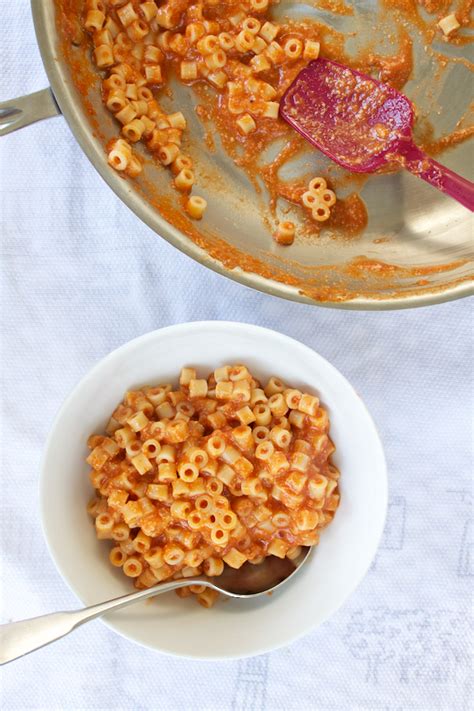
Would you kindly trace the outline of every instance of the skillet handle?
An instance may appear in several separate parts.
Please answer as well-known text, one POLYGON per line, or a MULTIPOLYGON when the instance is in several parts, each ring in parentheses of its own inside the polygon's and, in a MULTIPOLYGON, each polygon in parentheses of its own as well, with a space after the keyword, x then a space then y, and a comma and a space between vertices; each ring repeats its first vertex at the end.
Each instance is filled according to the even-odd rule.
POLYGON ((0 136, 2 136, 22 128, 38 121, 60 115, 62 114, 50 88, 48 88, 31 94, 7 101, 0 102, 0 136))

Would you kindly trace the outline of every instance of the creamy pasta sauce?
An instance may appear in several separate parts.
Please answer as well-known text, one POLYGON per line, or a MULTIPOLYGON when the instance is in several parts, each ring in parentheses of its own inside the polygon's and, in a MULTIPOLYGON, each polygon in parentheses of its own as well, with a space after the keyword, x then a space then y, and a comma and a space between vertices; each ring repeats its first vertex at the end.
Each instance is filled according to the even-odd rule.
MULTIPOLYGON (((321 531, 330 523, 339 504, 339 472, 330 459, 335 448, 329 436, 329 418, 317 397, 288 387, 277 378, 271 378, 263 388, 244 365, 219 368, 206 379, 198 379, 194 369, 184 368, 181 373, 179 390, 167 385, 128 392, 114 412, 104 435, 89 437, 91 481, 97 492, 88 509, 94 518, 98 537, 115 541, 109 560, 136 581, 137 587, 148 587, 166 579, 201 575, 220 575, 226 566, 239 570, 245 563, 259 564, 268 556, 292 560, 300 555, 302 546, 317 545, 321 531)), ((199 600, 210 607, 215 597, 211 590, 198 591, 199 600)))

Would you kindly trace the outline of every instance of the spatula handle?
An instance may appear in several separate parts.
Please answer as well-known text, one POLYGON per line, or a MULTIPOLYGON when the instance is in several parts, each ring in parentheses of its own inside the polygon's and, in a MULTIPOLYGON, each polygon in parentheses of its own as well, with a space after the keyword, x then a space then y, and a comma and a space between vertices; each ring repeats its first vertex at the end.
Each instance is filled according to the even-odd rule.
POLYGON ((407 143, 400 152, 406 160, 405 168, 442 192, 450 196, 472 211, 474 211, 474 184, 437 162, 422 151, 414 143, 407 143))

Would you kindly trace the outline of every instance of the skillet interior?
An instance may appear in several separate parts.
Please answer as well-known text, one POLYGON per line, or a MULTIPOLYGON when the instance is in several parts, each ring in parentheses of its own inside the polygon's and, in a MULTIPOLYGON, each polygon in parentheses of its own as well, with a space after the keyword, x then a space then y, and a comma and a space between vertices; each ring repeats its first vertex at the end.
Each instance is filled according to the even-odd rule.
MULTIPOLYGON (((39 43, 55 96, 82 148, 117 194, 156 232, 201 263, 255 288, 288 298, 329 306, 376 309, 424 305, 471 294, 473 249, 471 216, 467 210, 408 173, 370 177, 361 192, 369 213, 369 223, 363 234, 352 239, 327 232, 317 239, 302 238, 289 248, 275 245, 268 227, 265 194, 259 195, 242 169, 238 169, 216 141, 216 152, 209 152, 204 141, 204 128, 193 110, 198 100, 193 91, 175 82, 173 102, 167 104, 184 110, 190 125, 190 144, 186 149, 195 160, 200 191, 210 205, 202 223, 191 222, 182 212, 167 171, 148 160, 144 174, 135 181, 125 180, 107 166, 104 144, 118 133, 116 124, 100 101, 99 83, 86 50, 71 45, 61 13, 65 8, 77 17, 83 3, 78 0, 33 0, 33 11, 39 43)), ((416 100, 420 113, 431 115, 438 135, 451 130, 469 101, 472 76, 463 63, 450 63, 435 82, 432 77, 436 67, 427 60, 418 37, 414 44, 415 72, 404 91, 416 100)), ((354 16, 333 15, 305 4, 282 2, 276 13, 313 17, 344 31, 356 32, 350 42, 354 53, 364 44, 372 27, 371 18, 378 3, 367 0, 357 5, 354 16)), ((441 162, 469 178, 473 142, 460 144, 441 156, 441 162)), ((325 173, 326 159, 310 149, 303 157, 284 167, 288 179, 301 173, 302 166, 313 174, 325 173)), ((469 45, 459 47, 442 46, 444 54, 468 55, 469 45)), ((382 32, 377 50, 385 50, 382 32)), ((292 220, 298 221, 298 210, 291 213, 292 220)))

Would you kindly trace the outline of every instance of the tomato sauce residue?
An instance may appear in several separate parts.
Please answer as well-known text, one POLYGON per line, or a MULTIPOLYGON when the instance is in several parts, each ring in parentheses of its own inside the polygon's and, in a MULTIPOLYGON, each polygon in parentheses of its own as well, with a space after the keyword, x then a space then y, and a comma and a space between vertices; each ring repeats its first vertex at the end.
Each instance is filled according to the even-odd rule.
POLYGON ((332 227, 335 231, 342 233, 348 237, 352 237, 361 233, 366 227, 368 220, 368 215, 366 205, 357 193, 352 193, 345 198, 338 200, 333 207, 331 215, 328 222, 328 226, 332 227))
POLYGON ((314 0, 313 4, 315 8, 325 10, 333 14, 344 16, 352 16, 354 12, 352 7, 344 3, 343 0, 314 0))
POLYGON ((435 131, 431 123, 425 121, 423 129, 419 136, 417 143, 428 154, 433 157, 438 155, 448 149, 474 136, 474 125, 463 127, 459 125, 449 134, 436 138, 434 136, 435 131))
POLYGON ((413 71, 413 42, 407 31, 401 27, 399 38, 399 47, 398 52, 392 55, 380 56, 373 54, 369 54, 368 59, 369 70, 378 70, 378 77, 380 81, 385 82, 395 89, 401 90, 410 78, 413 71))
MULTIPOLYGON (((270 213, 261 216, 270 233, 280 213, 297 210, 301 225, 300 238, 316 241, 326 234, 335 239, 354 239, 363 232, 368 220, 366 207, 358 192, 368 176, 337 173, 333 178, 333 166, 328 166, 326 177, 329 187, 337 191, 338 199, 329 220, 321 227, 307 216, 299 201, 312 174, 308 173, 295 180, 285 178, 285 166, 291 161, 307 155, 308 146, 284 121, 260 118, 255 133, 244 136, 235 130, 235 117, 222 110, 223 94, 198 83, 192 86, 198 97, 197 114, 208 127, 206 142, 209 151, 214 151, 216 134, 229 155, 251 180, 257 192, 268 194, 270 213), (274 144, 284 147, 269 159, 268 147, 274 144)), ((442 44, 460 46, 473 40, 464 30, 474 27, 470 17, 473 0, 460 0, 453 4, 445 0, 380 0, 381 15, 389 32, 390 43, 397 49, 384 55, 375 50, 375 40, 369 31, 365 47, 348 50, 348 40, 352 41, 355 32, 341 32, 321 22, 289 21, 283 24, 278 40, 283 41, 296 32, 321 43, 321 55, 369 74, 400 91, 414 75, 413 41, 416 35, 422 36, 426 53, 437 67, 432 81, 443 81, 443 70, 450 64, 461 63, 472 72, 473 66, 466 59, 441 52, 442 44), (462 27, 445 38, 437 27, 438 20, 454 10, 462 27)), ((344 301, 358 295, 342 288, 341 274, 347 275, 365 285, 360 294, 370 293, 370 298, 377 298, 377 291, 371 293, 373 279, 426 277, 416 268, 405 268, 370 261, 362 257, 346 265, 304 266, 281 256, 280 248, 275 254, 263 253, 261 260, 230 245, 219 235, 214 234, 202 224, 193 223, 183 212, 178 200, 158 195, 155 187, 141 175, 140 181, 130 183, 169 223, 186 235, 210 256, 202 260, 210 266, 218 262, 227 270, 238 269, 297 288, 312 300, 344 301)), ((80 94, 94 134, 106 143, 106 139, 101 133, 94 101, 100 89, 100 80, 90 61, 90 46, 82 28, 83 4, 81 0, 55 0, 60 49, 70 67, 74 85, 80 94)), ((463 116, 449 133, 438 137, 424 116, 417 133, 417 142, 427 153, 434 156, 473 137, 474 128, 463 116)), ((262 74, 276 86, 278 100, 307 62, 298 60, 262 74)), ((314 7, 341 16, 351 16, 354 11, 341 0, 315 0, 314 7)), ((463 261, 433 268, 429 275, 459 268, 463 261)), ((417 293, 399 288, 399 293, 392 292, 391 297, 417 293)), ((424 287, 426 280, 421 278, 417 284, 424 287)), ((385 237, 381 235, 376 242, 384 241, 385 237)))
POLYGON ((55 0, 57 9, 56 16, 56 24, 60 41, 60 50, 71 68, 71 75, 76 89, 81 97, 84 108, 89 117, 89 121, 95 135, 106 141, 100 130, 96 111, 90 97, 92 90, 99 87, 99 81, 97 73, 93 71, 91 66, 87 59, 88 41, 83 31, 79 20, 81 3, 77 0, 55 0))

